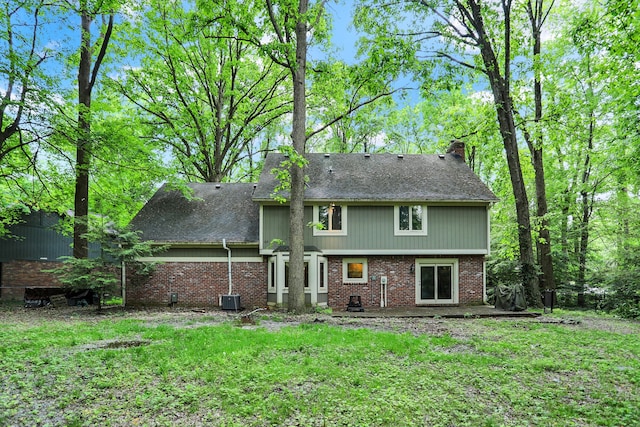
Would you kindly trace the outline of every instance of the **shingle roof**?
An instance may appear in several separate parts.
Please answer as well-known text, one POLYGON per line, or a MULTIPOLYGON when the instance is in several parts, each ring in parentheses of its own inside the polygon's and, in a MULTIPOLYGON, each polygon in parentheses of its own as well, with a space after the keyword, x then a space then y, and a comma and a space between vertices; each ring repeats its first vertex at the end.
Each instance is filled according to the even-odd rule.
MULTIPOLYGON (((498 200, 488 187, 473 172, 466 163, 454 154, 438 155, 354 154, 323 154, 311 153, 306 155, 309 162, 305 170, 309 180, 305 190, 305 201, 361 201, 365 202, 430 201, 493 202, 498 200)), ((283 154, 270 153, 266 158, 263 170, 257 187, 254 193, 254 200, 261 201, 273 200, 271 196, 278 182, 270 171, 278 166, 286 159, 283 154)))
POLYGON ((130 225, 132 229, 143 231, 142 239, 165 243, 221 243, 224 238, 229 243, 256 243, 259 239, 259 206, 251 200, 255 184, 237 183, 193 183, 188 185, 193 191, 193 200, 186 199, 179 190, 168 190, 163 185, 134 218, 130 225))

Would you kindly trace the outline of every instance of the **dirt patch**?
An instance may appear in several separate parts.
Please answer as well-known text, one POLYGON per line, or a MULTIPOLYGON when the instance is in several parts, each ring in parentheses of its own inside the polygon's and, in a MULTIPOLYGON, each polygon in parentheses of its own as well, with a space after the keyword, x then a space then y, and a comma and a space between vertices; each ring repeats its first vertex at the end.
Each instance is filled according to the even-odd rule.
MULTIPOLYGON (((178 328, 194 328, 229 323, 248 329, 264 328, 270 331, 277 331, 284 327, 316 323, 352 329, 366 328, 372 330, 399 333, 410 333, 414 335, 449 336, 458 339, 467 339, 480 333, 488 327, 481 319, 417 317, 334 317, 328 314, 316 313, 293 315, 286 312, 273 310, 261 310, 251 314, 224 311, 216 308, 207 309, 197 308, 138 308, 106 307, 99 311, 92 307, 31 308, 0 305, 0 323, 36 326, 54 321, 71 322, 97 322, 108 320, 133 319, 144 322, 151 326, 167 325, 178 328)), ((552 323, 571 328, 595 329, 613 333, 632 334, 640 333, 640 322, 597 316, 581 316, 578 320, 542 316, 535 318, 494 318, 492 322, 510 322, 525 329, 540 323, 552 323)), ((134 342, 111 345, 123 347, 146 344, 134 342)))
POLYGON ((101 349, 123 349, 150 345, 152 341, 139 339, 135 339, 133 340, 108 340, 100 341, 81 346, 79 349, 85 351, 101 349))

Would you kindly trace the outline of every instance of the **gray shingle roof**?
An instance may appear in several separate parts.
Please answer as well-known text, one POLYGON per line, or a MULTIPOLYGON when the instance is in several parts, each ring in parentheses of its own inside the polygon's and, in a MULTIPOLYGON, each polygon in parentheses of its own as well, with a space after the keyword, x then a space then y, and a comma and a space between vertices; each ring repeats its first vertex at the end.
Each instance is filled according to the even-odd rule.
MULTIPOLYGON (((378 202, 413 201, 436 201, 493 202, 498 200, 490 190, 456 154, 436 155, 358 154, 323 154, 311 153, 306 155, 309 161, 305 172, 309 179, 304 198, 308 201, 349 201, 378 202)), ((269 201, 278 182, 270 171, 278 167, 285 158, 283 154, 270 153, 266 158, 263 170, 253 200, 262 201, 269 201)))
POLYGON ((179 190, 167 190, 163 185, 134 218, 130 225, 132 229, 143 231, 142 239, 166 243, 221 243, 224 238, 229 243, 257 243, 259 239, 259 206, 251 200, 255 184, 237 183, 193 183, 188 185, 193 191, 193 200, 186 199, 179 190))

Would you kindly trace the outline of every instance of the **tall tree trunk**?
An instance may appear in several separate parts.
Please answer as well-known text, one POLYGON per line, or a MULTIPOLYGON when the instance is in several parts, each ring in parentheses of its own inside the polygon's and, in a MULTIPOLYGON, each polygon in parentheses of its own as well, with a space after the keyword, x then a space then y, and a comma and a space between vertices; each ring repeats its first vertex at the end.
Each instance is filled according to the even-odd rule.
POLYGON ((577 280, 579 288, 578 293, 578 305, 582 307, 585 305, 584 289, 586 281, 587 259, 589 240, 589 233, 590 219, 593 207, 593 199, 589 197, 589 192, 587 189, 590 184, 591 172, 591 154, 593 150, 593 146, 595 127, 595 113, 593 103, 596 102, 592 82, 590 56, 587 54, 587 101, 589 105, 589 121, 588 138, 581 184, 580 195, 582 215, 580 226, 580 236, 578 250, 578 275, 577 280))
MULTIPOLYGON (((535 111, 534 116, 534 122, 535 130, 533 138, 527 137, 527 141, 531 152, 535 178, 537 216, 539 223, 539 237, 536 241, 538 260, 542 270, 542 280, 541 287, 545 289, 556 289, 551 248, 551 241, 549 229, 548 210, 543 158, 543 139, 541 128, 543 110, 542 103, 542 89, 540 65, 542 27, 550 8, 545 12, 543 5, 544 0, 535 0, 534 4, 529 0, 527 4, 527 10, 531 25, 533 42, 534 94, 535 111)), ((550 7, 554 4, 552 0, 550 7)))
POLYGON ((87 1, 80 1, 81 34, 80 59, 78 73, 78 128, 76 146, 76 174, 74 206, 73 254, 75 258, 88 258, 88 241, 85 235, 88 230, 89 190, 89 180, 91 149, 91 101, 92 91, 113 30, 114 14, 109 15, 109 19, 104 32, 101 37, 100 49, 92 68, 93 52, 91 38, 91 27, 93 20, 93 14, 89 11, 87 1))
MULTIPOLYGON (((289 285, 288 304, 288 311, 302 312, 305 308, 304 279, 305 272, 304 265, 304 164, 296 158, 291 163, 290 231, 289 285)), ((305 88, 307 44, 306 34, 307 30, 307 20, 306 15, 308 7, 308 0, 299 0, 297 20, 295 29, 296 39, 296 61, 295 68, 292 72, 294 97, 292 141, 296 157, 304 156, 306 141, 306 92, 305 88)))
POLYGON ((90 130, 91 88, 91 28, 92 18, 84 6, 81 11, 81 36, 80 59, 78 75, 78 129, 76 151, 76 174, 74 208, 74 224, 73 255, 77 258, 88 258, 88 242, 85 236, 88 230, 89 182, 90 155, 91 151, 90 130))
POLYGON ((593 136, 595 124, 594 123, 595 119, 593 111, 591 113, 589 127, 588 145, 584 163, 584 168, 582 178, 580 195, 582 215, 581 218, 578 257, 578 276, 577 280, 579 288, 578 295, 578 306, 585 306, 584 289, 586 282, 587 256, 589 241, 589 229, 590 219, 593 207, 593 203, 589 196, 587 189, 590 180, 591 164, 591 158, 590 154, 593 149, 593 136))
POLYGON ((522 172, 519 155, 513 109, 510 94, 510 41, 511 29, 510 24, 511 0, 502 0, 505 24, 505 48, 504 77, 500 72, 499 62, 491 44, 490 38, 486 31, 480 4, 475 0, 467 0, 472 15, 474 28, 476 30, 482 58, 492 91, 501 135, 505 151, 515 200, 517 217, 520 260, 522 266, 521 275, 527 294, 528 303, 535 306, 541 306, 540 290, 535 266, 528 198, 522 172))

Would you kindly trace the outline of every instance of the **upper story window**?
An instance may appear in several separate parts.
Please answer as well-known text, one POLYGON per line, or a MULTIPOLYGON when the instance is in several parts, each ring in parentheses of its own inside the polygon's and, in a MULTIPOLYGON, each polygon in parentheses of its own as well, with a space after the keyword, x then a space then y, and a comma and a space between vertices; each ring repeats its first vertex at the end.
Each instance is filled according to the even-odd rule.
POLYGON ((314 229, 314 235, 346 235, 347 233, 346 227, 347 207, 343 205, 331 204, 326 205, 314 205, 313 210, 314 217, 313 221, 316 226, 314 229))
POLYGON ((395 235, 427 235, 426 210, 426 206, 420 205, 402 205, 394 207, 394 227, 395 235))

